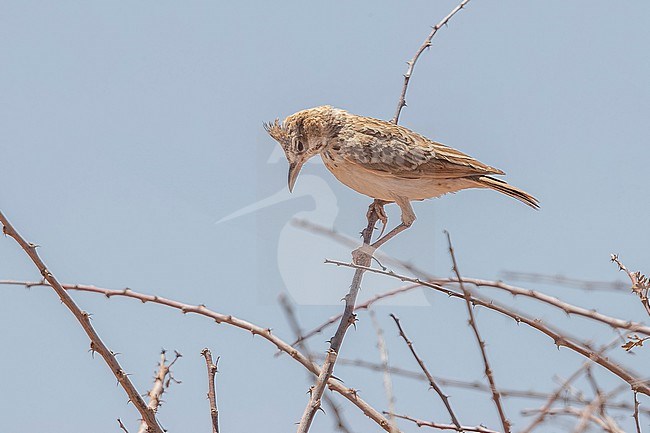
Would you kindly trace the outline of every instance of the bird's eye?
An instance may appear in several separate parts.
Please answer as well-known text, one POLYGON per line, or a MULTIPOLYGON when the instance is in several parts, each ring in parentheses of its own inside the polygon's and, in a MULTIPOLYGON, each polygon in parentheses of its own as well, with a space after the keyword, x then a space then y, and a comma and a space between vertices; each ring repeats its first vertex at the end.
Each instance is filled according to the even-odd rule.
POLYGON ((304 146, 302 141, 298 141, 297 144, 297 149, 299 152, 303 152, 304 150, 304 146))

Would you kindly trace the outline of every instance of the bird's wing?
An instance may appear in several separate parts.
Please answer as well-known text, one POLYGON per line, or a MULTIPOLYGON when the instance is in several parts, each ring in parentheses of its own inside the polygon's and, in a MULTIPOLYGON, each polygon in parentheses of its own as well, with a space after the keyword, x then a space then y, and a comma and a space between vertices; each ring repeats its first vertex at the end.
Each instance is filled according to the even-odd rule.
POLYGON ((348 161, 378 174, 384 173, 387 175, 406 178, 420 178, 425 177, 438 179, 459 178, 479 175, 504 174, 501 170, 487 165, 457 150, 426 138, 404 127, 380 120, 365 117, 360 120, 353 121, 339 131, 338 138, 339 154, 348 161))

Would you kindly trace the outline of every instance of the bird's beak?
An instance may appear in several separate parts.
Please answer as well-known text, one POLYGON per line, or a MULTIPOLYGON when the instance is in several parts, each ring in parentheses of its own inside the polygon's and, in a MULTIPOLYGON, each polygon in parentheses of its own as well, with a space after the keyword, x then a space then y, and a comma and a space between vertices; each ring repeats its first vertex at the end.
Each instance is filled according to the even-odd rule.
POLYGON ((290 163, 289 167, 288 176, 288 188, 291 193, 296 182, 297 178, 302 166, 302 162, 293 162, 295 163, 290 163))

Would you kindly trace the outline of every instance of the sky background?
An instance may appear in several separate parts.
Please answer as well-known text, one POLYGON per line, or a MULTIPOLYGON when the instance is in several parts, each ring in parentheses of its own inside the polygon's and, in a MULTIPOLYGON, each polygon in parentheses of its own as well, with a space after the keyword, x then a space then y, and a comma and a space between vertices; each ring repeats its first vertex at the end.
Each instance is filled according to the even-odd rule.
MULTIPOLYGON (((319 161, 305 166, 292 196, 286 190, 286 160, 261 124, 309 107, 327 104, 386 120, 393 116, 408 61, 431 28, 457 4, 454 0, 400 2, 151 2, 1 1, 0 6, 0 207, 23 235, 40 246, 40 254, 60 281, 136 290, 207 306, 257 323, 289 341, 293 338, 276 296, 288 292, 306 329, 339 312, 353 272, 323 264, 323 258, 349 260, 349 249, 291 225, 292 218, 304 218, 355 238, 363 226, 369 200, 338 183, 319 161)), ((540 212, 491 191, 468 191, 415 205, 416 224, 383 250, 441 276, 451 276, 443 229, 451 233, 463 275, 497 279, 506 271, 530 271, 596 280, 625 280, 608 258, 615 251, 630 268, 650 271, 647 164, 650 153, 650 57, 648 53, 650 2, 474 0, 440 31, 415 68, 400 123, 506 171, 508 181, 541 199, 540 212)), ((218 394, 222 431, 292 432, 306 404, 308 384, 302 367, 260 338, 225 325, 132 300, 71 293, 81 308, 92 312, 94 325, 143 393, 148 389, 161 347, 183 353, 174 375, 184 383, 171 387, 158 416, 169 432, 210 432, 202 347, 219 356, 218 394)), ((0 407, 0 428, 3 432, 66 431, 116 432, 118 416, 135 432, 138 415, 101 359, 90 357, 86 335, 50 289, 3 286, 0 307, 0 366, 4 402, 0 407)), ((377 307, 393 365, 417 369, 387 314, 396 313, 435 376, 484 381, 480 360, 462 302, 420 290, 377 307)), ((499 386, 522 389, 554 390, 553 374, 568 376, 583 360, 534 331, 489 311, 476 311, 499 386)), ((648 321, 637 299, 628 294, 600 294, 547 285, 531 285, 562 299, 621 318, 648 321)), ((602 343, 612 340, 612 330, 485 289, 488 296, 495 296, 574 335, 602 343)), ((420 382, 394 377, 398 412, 447 423, 438 399, 420 382)), ((448 388, 461 422, 500 428, 489 395, 448 388)), ((335 372, 379 410, 387 408, 380 374, 342 365, 335 372)), ((38 280, 39 274, 11 238, 0 241, 0 278, 38 280)), ((379 361, 369 315, 361 314, 357 329, 350 329, 341 356, 379 361)), ((541 402, 506 399, 505 410, 518 429, 527 424, 519 410, 540 406, 541 402)), ((353 407, 337 397, 354 431, 380 431, 353 407)), ((399 282, 368 275, 360 299, 397 286, 399 282)), ((611 355, 647 375, 648 348, 631 357, 618 351, 611 355)), ((332 432, 332 419, 319 413, 312 432, 332 432)), ((323 354, 332 330, 311 340, 311 349, 323 354)), ((608 372, 595 371, 604 388, 621 383, 608 372)), ((630 412, 615 412, 627 432, 632 428, 630 412)), ((538 429, 555 433, 562 423, 538 429)), ((400 212, 388 209, 393 225, 400 212)), ((400 422, 404 432, 417 427, 400 422)))

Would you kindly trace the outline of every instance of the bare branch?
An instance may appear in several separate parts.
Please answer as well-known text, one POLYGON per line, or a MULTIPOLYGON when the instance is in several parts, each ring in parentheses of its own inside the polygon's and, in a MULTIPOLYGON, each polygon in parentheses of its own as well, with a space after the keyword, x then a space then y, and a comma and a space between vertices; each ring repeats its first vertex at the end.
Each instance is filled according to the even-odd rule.
MULTIPOLYGON (((284 311, 290 326, 298 341, 297 346, 308 358, 313 363, 313 356, 305 340, 302 336, 302 330, 290 301, 286 295, 282 294, 279 297, 279 301, 284 311)), ((345 433, 352 433, 343 418, 343 416, 339 407, 327 393, 323 394, 323 399, 336 420, 336 429, 345 433)), ((295 342, 292 346, 296 346, 295 342)))
POLYGON ((123 432, 128 433, 129 433, 128 429, 125 427, 120 418, 118 418, 117 421, 120 428, 123 432))
MULTIPOLYGON (((355 306, 354 311, 356 312, 369 309, 370 306, 379 301, 385 298, 391 297, 414 289, 422 286, 418 284, 410 284, 381 294, 376 295, 364 302, 355 306)), ((310 338, 315 335, 320 333, 325 328, 331 324, 335 323, 339 319, 341 318, 342 314, 338 314, 329 318, 328 320, 317 327, 304 334, 298 339, 291 344, 294 346, 305 340, 310 338)), ((1 280, 0 284, 4 284, 1 280)))
MULTIPOLYGON (((611 317, 593 310, 573 305, 554 297, 535 290, 527 289, 503 283, 504 282, 472 278, 463 277, 463 281, 478 287, 488 287, 495 288, 506 291, 515 296, 525 296, 562 310, 567 314, 585 317, 612 327, 642 334, 650 336, 650 326, 637 322, 611 317)), ((422 286, 419 284, 412 284, 377 295, 365 302, 357 306, 355 311, 367 308, 374 303, 380 300, 406 292, 422 286)), ((337 320, 341 315, 337 315, 332 317, 322 324, 315 328, 304 334, 303 338, 309 338, 321 332, 326 327, 337 320)), ((430 282, 439 284, 443 286, 450 283, 459 283, 456 278, 431 278, 426 279, 430 282)), ((0 281, 1 285, 5 281, 0 281)))
MULTIPOLYGON (((584 410, 569 406, 558 408, 551 408, 547 411, 549 416, 566 415, 576 417, 580 417, 583 415, 583 411, 584 410)), ((603 431, 614 433, 625 433, 618 428, 612 428, 612 426, 608 424, 608 422, 598 417, 591 413, 588 418, 595 424, 603 429, 603 431)), ((536 414, 540 412, 539 408, 534 410, 522 410, 522 415, 527 416, 536 414)))
MULTIPOLYGON (((525 428, 520 433, 530 433, 543 422, 546 416, 550 414, 550 410, 565 389, 567 389, 573 381, 574 381, 587 370, 592 363, 591 358, 582 364, 573 374, 563 381, 560 387, 558 387, 554 393, 550 395, 544 406, 540 410, 538 416, 525 428)), ((612 347, 618 341, 618 337, 609 344, 604 346, 600 349, 599 354, 603 354, 612 347)))
MULTIPOLYGON (((573 305, 554 297, 535 290, 527 289, 506 284, 499 281, 493 281, 471 278, 463 278, 463 281, 478 287, 491 287, 506 291, 515 296, 523 296, 531 298, 562 310, 565 314, 580 316, 608 325, 612 327, 640 333, 646 335, 650 335, 650 327, 642 323, 625 320, 605 315, 593 310, 573 305)), ((447 283, 454 283, 459 281, 452 278, 450 279, 433 279, 432 281, 443 285, 447 283)))
MULTIPOLYGON (((175 352, 175 358, 167 365, 166 352, 163 348, 160 355, 160 360, 158 365, 158 369, 154 377, 154 383, 152 389, 146 394, 149 398, 148 407, 156 413, 161 404, 163 394, 173 378, 173 376, 170 369, 177 360, 182 356, 179 352, 175 352)), ((146 433, 147 429, 147 424, 142 422, 138 431, 138 433, 146 433)))
POLYGON ((148 431, 156 433, 163 433, 162 429, 158 423, 154 411, 148 407, 126 373, 122 368, 113 353, 105 345, 90 322, 90 314, 80 309, 38 255, 35 244, 27 242, 15 229, 0 210, 0 222, 3 226, 3 233, 12 238, 19 244, 35 265, 43 277, 55 291, 63 303, 76 318, 87 335, 91 342, 91 350, 100 354, 140 414, 143 420, 148 426, 148 431))
MULTIPOLYGON (((595 320, 612 327, 650 335, 650 327, 642 323, 610 317, 592 310, 570 304, 553 297, 537 291, 506 284, 500 281, 495 281, 473 278, 463 277, 463 281, 478 287, 491 287, 507 291, 515 296, 525 296, 562 310, 567 314, 580 316, 595 320)), ((388 263, 411 272, 418 277, 433 283, 444 285, 448 283, 458 283, 458 279, 450 278, 438 278, 418 268, 412 264, 378 252, 376 256, 384 263, 388 263)), ((328 237, 343 245, 349 246, 350 239, 331 229, 303 220, 295 220, 294 224, 313 233, 328 237)), ((332 318, 327 322, 305 334, 305 338, 311 337, 337 318, 332 318)), ((390 297, 411 289, 397 290, 393 293, 389 292, 376 296, 377 300, 390 297)))
POLYGON ((447 24, 449 20, 467 4, 471 0, 463 0, 459 5, 454 8, 451 12, 432 28, 432 30, 417 51, 412 59, 407 62, 408 68, 404 76, 404 80, 395 115, 391 121, 395 124, 398 124, 399 118, 402 108, 406 106, 406 95, 408 86, 416 63, 423 52, 431 46, 431 41, 441 27, 447 24))
POLYGON ((473 311, 472 297, 470 291, 465 287, 459 271, 449 232, 445 231, 447 238, 449 252, 452 260, 453 270, 456 275, 464 296, 469 318, 469 324, 472 329, 480 350, 484 366, 484 370, 489 383, 492 394, 492 398, 496 407, 505 433, 509 433, 511 425, 505 414, 502 406, 500 394, 496 386, 491 368, 488 359, 485 344, 480 335, 473 311))
MULTIPOLYGON (((302 416, 297 431, 299 433, 308 433, 316 413, 321 408, 321 399, 327 384, 332 375, 338 354, 342 345, 347 330, 356 320, 354 309, 364 272, 363 268, 357 268, 353 277, 349 293, 345 297, 345 304, 344 311, 335 334, 330 341, 330 346, 322 366, 317 380, 310 390, 310 398, 302 416)), ((377 200, 371 205, 367 216, 368 224, 362 233, 364 250, 369 246, 376 223, 379 217, 374 204, 382 205, 377 200)), ((355 264, 365 267, 369 267, 372 255, 365 251, 353 256, 355 264)), ((384 427, 387 431, 391 431, 390 422, 384 427)))
POLYGON ((635 334, 631 335, 627 335, 627 342, 621 346, 625 351, 629 352, 636 347, 642 347, 644 342, 650 340, 650 336, 647 336, 642 338, 635 334))
MULTIPOLYGON (((556 346, 564 346, 585 357, 592 360, 630 384, 632 388, 643 394, 650 395, 650 382, 642 379, 619 365, 595 352, 587 343, 581 342, 577 339, 568 337, 537 319, 533 319, 509 307, 504 306, 492 300, 486 300, 474 294, 471 298, 471 303, 500 313, 513 319, 518 323, 523 323, 551 338, 556 346)), ((363 267, 364 271, 388 276, 406 282, 416 283, 443 293, 451 297, 462 299, 464 295, 442 286, 415 278, 408 277, 394 272, 367 267, 363 267)), ((356 268, 361 266, 355 264, 331 260, 326 260, 327 263, 345 267, 356 268)))
POLYGON ((594 393, 595 397, 599 403, 598 409, 600 414, 604 417, 606 412, 605 409, 605 405, 607 401, 607 395, 602 391, 595 378, 592 371, 591 365, 589 365, 585 371, 585 375, 594 393))
POLYGON ((601 404, 601 396, 597 396, 589 405, 582 409, 582 413, 580 417, 578 423, 572 433, 584 433, 587 429, 591 420, 595 418, 595 419, 599 419, 595 414, 598 408, 601 404))
MULTIPOLYGON (((321 372, 319 367, 309 360, 306 356, 283 340, 273 334, 269 328, 264 328, 233 316, 219 313, 209 309, 204 305, 193 305, 154 295, 149 295, 133 291, 129 289, 115 290, 88 285, 74 284, 67 284, 62 286, 67 290, 72 290, 100 294, 108 298, 116 296, 136 299, 144 303, 149 302, 166 306, 180 311, 184 314, 194 313, 214 320, 217 324, 224 323, 249 332, 253 335, 258 335, 265 339, 297 361, 313 374, 318 376, 321 372)), ((346 387, 338 380, 330 378, 327 386, 344 397, 361 410, 364 414, 383 428, 388 431, 388 422, 385 417, 361 398, 355 389, 346 387)), ((49 285, 43 283, 38 285, 49 285)))
POLYGON ((507 280, 558 285, 563 287, 574 288, 590 292, 615 292, 620 293, 624 292, 627 287, 622 281, 598 281, 581 279, 568 277, 561 274, 554 275, 550 275, 532 272, 503 271, 500 274, 503 279, 507 280))
POLYGON ((635 272, 630 271, 622 264, 617 255, 613 254, 611 256, 611 261, 616 263, 620 270, 624 271, 628 276, 632 283, 632 290, 640 299, 647 313, 650 315, 650 302, 649 298, 650 286, 650 279, 639 271, 635 272))
MULTIPOLYGON (((438 423, 431 421, 426 421, 418 419, 405 415, 401 415, 395 414, 395 417, 409 421, 413 422, 419 427, 429 427, 441 430, 451 430, 458 431, 457 425, 449 424, 444 424, 438 423)), ((500 433, 497 431, 488 429, 482 426, 477 426, 473 427, 467 426, 461 426, 462 431, 468 432, 485 433, 500 433)))
POLYGON ((636 432, 638 433, 642 433, 640 423, 639 412, 639 408, 640 404, 638 398, 637 392, 633 391, 634 404, 634 408, 633 417, 635 422, 636 432))
POLYGON ((219 360, 219 356, 214 363, 211 351, 207 347, 202 350, 201 355, 205 358, 208 378, 208 397, 210 408, 211 421, 213 433, 219 433, 218 410, 217 406, 215 377, 218 370, 217 365, 219 360))
POLYGON ((392 317, 398 329, 400 335, 403 339, 429 382, 430 387, 434 389, 439 396, 446 408, 451 418, 452 422, 457 428, 460 431, 462 431, 461 426, 452 408, 447 395, 440 388, 422 360, 418 355, 411 340, 406 335, 401 325, 399 318, 393 314, 389 315, 392 317))
POLYGON ((589 427, 589 423, 592 422, 603 428, 603 430, 609 433, 625 433, 618 425, 615 420, 606 414, 604 409, 606 400, 611 396, 619 393, 626 388, 624 385, 606 394, 601 392, 599 388, 595 383, 595 380, 591 374, 590 367, 586 371, 587 381, 592 382, 596 389, 596 396, 592 402, 583 409, 579 421, 574 430, 574 433, 583 433, 587 431, 589 427), (598 412, 600 416, 595 415, 598 412))
POLYGON ((370 317, 377 336, 377 347, 379 351, 381 363, 383 371, 383 379, 385 391, 388 402, 388 409, 387 413, 388 419, 391 425, 391 433, 397 431, 397 426, 394 419, 395 407, 395 400, 390 373, 390 369, 388 353, 383 335, 383 331, 379 323, 373 310, 368 310, 370 317))
MULTIPOLYGON (((491 394, 490 386, 478 381, 469 381, 445 378, 434 375, 434 379, 439 385, 453 388, 468 389, 491 394)), ((500 391, 502 398, 518 398, 536 400, 548 400, 552 394, 531 390, 525 390, 511 389, 500 387, 500 391)), ((353 366, 379 372, 383 372, 383 368, 380 363, 375 363, 360 359, 348 359, 339 357, 337 363, 341 365, 353 366)), ((416 380, 427 380, 426 376, 422 373, 398 367, 392 366, 389 368, 391 375, 409 378, 416 380)), ((629 411, 634 409, 633 405, 629 403, 621 401, 612 402, 608 401, 605 406, 609 409, 624 410, 629 411)), ((573 396, 562 396, 562 401, 568 403, 585 405, 590 403, 579 395, 573 396)), ((650 415, 650 409, 639 408, 640 412, 650 415)))

